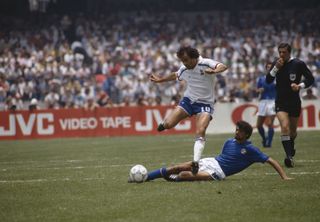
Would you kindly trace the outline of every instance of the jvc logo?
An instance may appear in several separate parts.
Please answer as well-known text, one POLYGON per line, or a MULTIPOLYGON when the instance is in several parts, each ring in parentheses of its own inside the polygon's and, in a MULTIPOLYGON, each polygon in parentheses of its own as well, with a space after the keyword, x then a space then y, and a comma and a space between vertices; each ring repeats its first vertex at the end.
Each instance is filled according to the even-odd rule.
MULTIPOLYGON (((153 124, 153 117, 157 125, 163 121, 164 119, 161 115, 158 109, 153 109, 149 110, 146 110, 146 115, 145 113, 146 118, 145 125, 142 124, 142 122, 136 122, 135 125, 135 130, 138 131, 151 131, 155 128, 153 124)), ((175 126, 175 130, 183 131, 186 130, 190 130, 191 128, 191 121, 189 120, 185 120, 187 121, 184 121, 175 126)), ((172 109, 168 109, 166 112, 165 117, 172 111, 172 109)))
POLYGON ((17 134, 17 130, 16 127, 20 127, 22 135, 26 136, 31 135, 33 129, 36 123, 36 128, 38 136, 39 135, 52 135, 54 132, 54 125, 52 124, 47 124, 49 123, 53 123, 54 118, 53 114, 47 113, 40 113, 38 114, 31 114, 27 120, 24 119, 22 114, 15 114, 17 115, 11 114, 9 116, 9 126, 5 127, 4 126, 0 126, 0 136, 13 136, 17 134), (47 127, 44 127, 44 122, 46 122, 47 127))

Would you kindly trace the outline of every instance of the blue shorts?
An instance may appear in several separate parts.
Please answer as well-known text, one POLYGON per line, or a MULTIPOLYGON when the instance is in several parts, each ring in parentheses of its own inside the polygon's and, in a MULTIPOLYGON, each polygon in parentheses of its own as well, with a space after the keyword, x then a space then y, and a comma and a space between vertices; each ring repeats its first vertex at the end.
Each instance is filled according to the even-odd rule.
POLYGON ((211 115, 212 115, 214 110, 212 106, 210 104, 198 103, 196 102, 192 103, 190 99, 186 97, 183 97, 178 106, 179 106, 189 114, 189 116, 191 116, 200 113, 205 112, 210 114, 211 115))

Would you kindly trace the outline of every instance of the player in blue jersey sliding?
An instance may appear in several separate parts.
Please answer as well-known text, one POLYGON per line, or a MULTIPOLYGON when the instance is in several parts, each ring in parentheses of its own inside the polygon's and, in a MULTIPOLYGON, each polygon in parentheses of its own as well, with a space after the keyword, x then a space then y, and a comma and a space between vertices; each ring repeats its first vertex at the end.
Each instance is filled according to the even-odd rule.
MULTIPOLYGON (((271 84, 266 83, 266 75, 262 75, 258 78, 257 83, 257 90, 260 94, 260 98, 258 106, 257 121, 256 126, 260 135, 262 139, 262 143, 263 147, 271 147, 274 133, 274 129, 273 125, 276 113, 275 112, 275 100, 276 92, 275 83, 271 83, 271 84), (268 129, 267 135, 266 137, 264 126, 262 125, 266 124, 268 129)), ((272 63, 268 62, 266 65, 266 70, 268 71, 272 68, 272 63)))
POLYGON ((205 138, 206 130, 212 118, 215 100, 214 89, 215 74, 223 72, 227 69, 227 66, 217 61, 210 59, 201 57, 197 49, 188 46, 186 47, 181 47, 177 52, 177 56, 182 63, 181 66, 177 72, 173 72, 167 76, 160 76, 153 73, 150 78, 151 82, 159 83, 178 80, 186 82, 187 87, 183 97, 179 104, 162 123, 159 124, 158 129, 159 132, 164 130, 173 128, 182 120, 191 116, 196 115, 196 136, 193 149, 194 149, 194 154, 192 164, 192 171, 195 175, 199 168, 199 161, 205 146, 205 138))
POLYGON ((247 168, 254 163, 263 163, 267 162, 269 164, 275 169, 282 179, 289 180, 293 178, 288 177, 283 169, 276 160, 275 160, 263 153, 248 140, 252 133, 252 126, 248 123, 244 121, 240 121, 236 123, 236 130, 234 138, 228 139, 223 146, 221 154, 216 157, 199 159, 199 170, 197 174, 192 174, 191 169, 192 161, 165 168, 161 168, 148 173, 147 181, 151 181, 159 178, 163 178, 169 181, 177 182, 184 181, 210 181, 214 180, 219 181, 225 179, 225 177, 235 174, 247 168))

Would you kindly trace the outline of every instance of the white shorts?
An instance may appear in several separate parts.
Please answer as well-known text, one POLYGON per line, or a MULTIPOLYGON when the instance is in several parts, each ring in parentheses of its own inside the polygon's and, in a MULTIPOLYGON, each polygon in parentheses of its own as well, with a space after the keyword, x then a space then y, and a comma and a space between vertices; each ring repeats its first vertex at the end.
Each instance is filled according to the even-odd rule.
POLYGON ((226 177, 219 164, 216 160, 215 158, 202 158, 204 159, 200 159, 199 164, 199 172, 201 171, 209 173, 214 180, 222 180, 226 177))
POLYGON ((276 114, 275 111, 275 101, 273 100, 261 100, 260 102, 259 100, 258 111, 257 115, 260 116, 271 116, 276 114))

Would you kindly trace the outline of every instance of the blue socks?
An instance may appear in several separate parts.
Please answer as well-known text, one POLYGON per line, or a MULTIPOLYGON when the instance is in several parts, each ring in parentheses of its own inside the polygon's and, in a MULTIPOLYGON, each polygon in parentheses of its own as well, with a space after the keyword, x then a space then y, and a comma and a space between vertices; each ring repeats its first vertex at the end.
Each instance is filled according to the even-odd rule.
POLYGON ((162 168, 155 170, 148 173, 147 181, 153 180, 159 178, 166 177, 167 175, 167 169, 165 168, 162 168))
POLYGON ((264 127, 258 127, 258 131, 262 139, 262 143, 263 147, 271 147, 272 142, 274 134, 274 129, 273 127, 269 127, 268 130, 268 135, 266 139, 264 127))
POLYGON ((180 182, 179 176, 177 174, 173 174, 169 175, 168 176, 167 169, 163 167, 163 168, 158 169, 148 173, 148 176, 146 181, 149 181, 154 180, 158 178, 163 178, 168 181, 173 182, 180 182))
POLYGON ((266 142, 265 131, 263 127, 258 127, 258 131, 262 139, 262 144, 265 148, 266 145, 266 142))
POLYGON ((271 147, 274 134, 274 128, 272 127, 271 126, 268 130, 268 139, 266 145, 267 147, 271 147))

